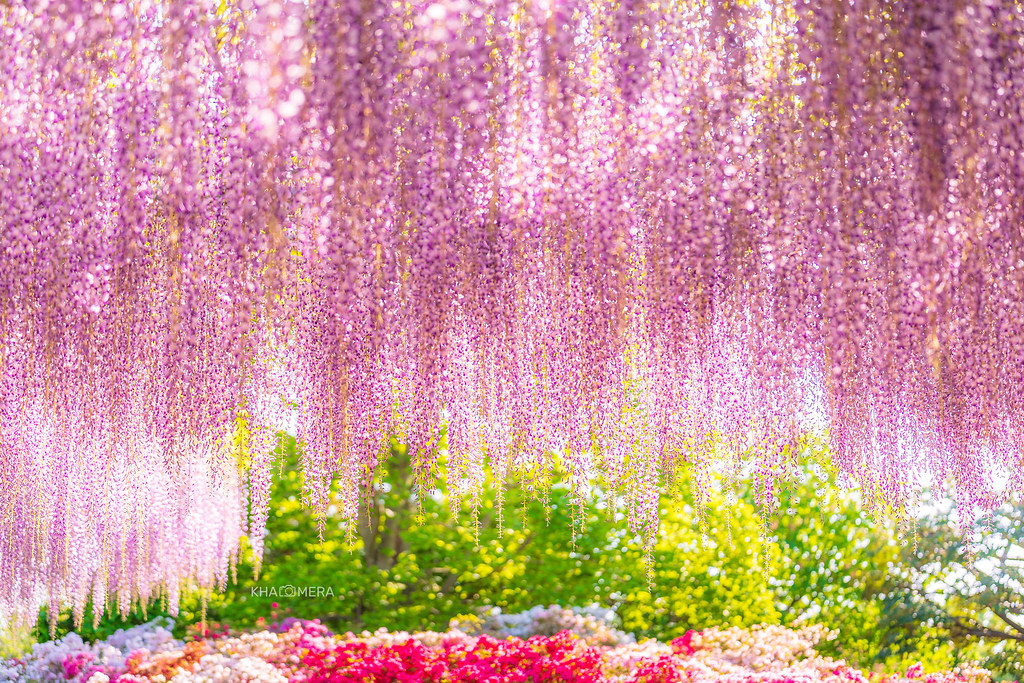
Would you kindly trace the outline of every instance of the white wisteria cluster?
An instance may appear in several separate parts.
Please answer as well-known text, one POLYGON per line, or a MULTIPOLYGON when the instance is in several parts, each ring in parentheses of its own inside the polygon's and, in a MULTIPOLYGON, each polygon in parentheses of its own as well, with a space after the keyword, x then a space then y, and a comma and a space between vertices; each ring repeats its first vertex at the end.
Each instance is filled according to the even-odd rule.
POLYGON ((536 606, 524 612, 508 614, 502 612, 500 608, 492 607, 477 615, 458 617, 450 621, 450 628, 475 636, 485 634, 498 638, 516 637, 526 639, 535 635, 551 636, 563 631, 569 631, 591 646, 614 646, 635 642, 635 637, 613 627, 616 617, 614 610, 597 606, 577 607, 536 606))

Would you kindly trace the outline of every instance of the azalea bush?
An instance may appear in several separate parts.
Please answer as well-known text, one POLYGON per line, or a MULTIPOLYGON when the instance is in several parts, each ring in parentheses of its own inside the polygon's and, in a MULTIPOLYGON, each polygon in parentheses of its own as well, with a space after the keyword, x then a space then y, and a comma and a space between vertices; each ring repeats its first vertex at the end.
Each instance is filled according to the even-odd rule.
POLYGON ((527 638, 536 635, 554 635, 563 631, 571 631, 588 645, 615 646, 636 641, 632 635, 611 627, 608 623, 616 619, 614 611, 594 606, 586 608, 563 608, 553 605, 548 607, 538 606, 519 614, 503 614, 499 608, 492 608, 479 615, 462 616, 452 620, 451 626, 470 635, 488 635, 500 638, 516 637, 527 638))
MULTIPOLYGON (((239 683, 257 681, 264 683, 486 683, 711 683, 979 683, 990 683, 990 672, 971 665, 943 671, 927 671, 920 665, 887 673, 864 672, 816 651, 816 644, 835 635, 820 625, 794 629, 778 626, 693 630, 667 643, 653 640, 596 645, 568 629, 549 635, 499 638, 489 635, 472 635, 456 628, 443 632, 372 632, 333 634, 318 621, 288 619, 258 631, 234 634, 216 630, 188 641, 174 638, 170 620, 157 619, 87 645, 74 633, 56 641, 37 644, 26 657, 0 662, 0 681, 31 683, 239 683)), ((583 612, 547 607, 517 621, 524 633, 560 618, 579 617, 573 625, 593 631, 583 612)))

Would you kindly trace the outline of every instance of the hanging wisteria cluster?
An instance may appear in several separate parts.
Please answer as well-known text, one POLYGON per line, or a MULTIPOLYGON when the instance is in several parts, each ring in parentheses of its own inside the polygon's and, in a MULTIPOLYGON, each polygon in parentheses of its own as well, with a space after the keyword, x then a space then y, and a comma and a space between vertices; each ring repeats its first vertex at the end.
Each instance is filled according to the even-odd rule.
POLYGON ((968 508, 992 503, 992 473, 1003 472, 1018 490, 1024 476, 1024 7, 1019 0, 763 0, 390 0, 25 0, 0 7, 0 613, 35 602, 116 598, 120 606, 189 581, 222 582, 243 530, 259 549, 272 466, 272 431, 295 409, 310 501, 321 516, 335 490, 342 519, 353 519, 393 436, 409 443, 424 482, 446 443, 451 489, 477 497, 487 470, 536 485, 558 464, 580 488, 598 474, 622 497, 635 532, 653 538, 661 479, 684 460, 706 475, 716 452, 744 453, 768 508, 794 438, 809 427, 827 425, 835 464, 853 481, 898 510, 919 480, 950 481, 968 508))

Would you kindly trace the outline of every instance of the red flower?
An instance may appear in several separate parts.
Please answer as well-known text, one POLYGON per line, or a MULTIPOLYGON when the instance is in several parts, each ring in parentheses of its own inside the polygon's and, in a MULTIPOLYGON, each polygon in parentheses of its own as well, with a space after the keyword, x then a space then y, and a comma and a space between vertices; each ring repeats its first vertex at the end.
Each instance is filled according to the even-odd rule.
POLYGON ((687 656, 693 655, 699 648, 699 631, 689 630, 682 636, 674 639, 669 643, 675 653, 687 656))

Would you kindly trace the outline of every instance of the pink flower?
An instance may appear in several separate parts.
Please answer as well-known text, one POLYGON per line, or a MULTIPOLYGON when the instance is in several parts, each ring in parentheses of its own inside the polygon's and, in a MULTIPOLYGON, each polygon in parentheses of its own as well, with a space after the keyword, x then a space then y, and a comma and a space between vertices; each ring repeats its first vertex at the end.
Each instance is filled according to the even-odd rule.
POLYGON ((67 655, 62 663, 64 674, 67 679, 74 679, 84 669, 85 665, 93 660, 93 654, 86 652, 80 652, 67 655))

